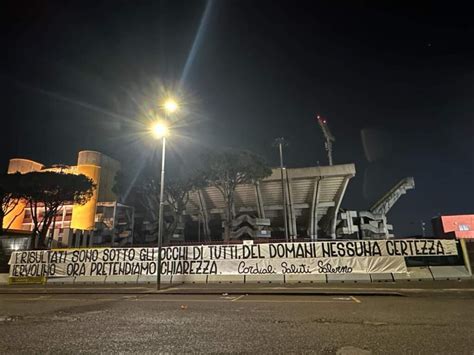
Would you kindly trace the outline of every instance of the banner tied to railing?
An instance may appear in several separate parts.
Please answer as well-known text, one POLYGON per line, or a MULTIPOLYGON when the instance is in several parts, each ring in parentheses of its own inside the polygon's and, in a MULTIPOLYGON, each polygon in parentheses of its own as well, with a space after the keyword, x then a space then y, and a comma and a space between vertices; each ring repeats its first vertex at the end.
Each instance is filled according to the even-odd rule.
MULTIPOLYGON (((161 253, 161 271, 163 275, 254 275, 277 274, 339 274, 362 273, 403 273, 407 272, 404 257, 415 256, 452 256, 458 254, 455 240, 414 240, 336 241, 325 242, 209 245, 163 247, 161 253)), ((148 275, 157 275, 157 248, 90 248, 88 249, 67 249, 32 251, 19 251, 12 254, 9 262, 11 277, 34 277, 38 276, 55 277, 75 276, 148 275)))

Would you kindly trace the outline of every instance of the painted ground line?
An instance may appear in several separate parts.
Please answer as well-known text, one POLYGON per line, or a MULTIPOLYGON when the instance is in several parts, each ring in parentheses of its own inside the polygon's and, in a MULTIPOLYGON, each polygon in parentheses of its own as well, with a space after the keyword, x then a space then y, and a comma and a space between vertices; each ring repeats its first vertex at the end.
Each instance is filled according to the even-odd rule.
MULTIPOLYGON (((82 301, 86 302, 97 301, 122 301, 145 302, 182 302, 195 303, 204 302, 208 303, 210 302, 217 303, 215 302, 223 303, 230 302, 234 301, 216 299, 212 300, 201 300, 179 299, 165 300, 167 299, 128 299, 106 298, 93 299, 75 298, 52 298, 48 299, 42 298, 32 298, 19 300, 14 298, 6 299, 5 298, 1 301, 11 301, 15 302, 28 301, 38 301, 42 302, 49 301, 58 301, 62 302, 73 301, 82 301)), ((347 301, 325 300, 257 300, 239 300, 239 303, 245 302, 248 303, 342 303, 351 304, 354 302, 347 301)))
POLYGON ((243 300, 239 300, 239 303, 244 303, 242 302, 249 303, 343 303, 350 304, 354 303, 352 301, 332 300, 249 300, 245 299, 243 300))
POLYGON ((103 298, 99 299, 88 299, 72 298, 58 299, 60 298, 48 299, 42 298, 44 299, 36 298, 25 298, 21 299, 15 298, 8 299, 2 298, 0 301, 7 301, 18 302, 20 303, 24 301, 29 301, 27 302, 34 301, 54 301, 84 301, 113 301, 117 301, 120 299, 110 299, 112 298, 107 299, 103 298))
POLYGON ((243 298, 244 297, 246 296, 244 295, 240 295, 239 297, 235 298, 230 302, 233 302, 238 301, 238 300, 243 298))
POLYGON ((350 297, 353 301, 357 303, 361 303, 361 301, 357 298, 353 296, 350 296, 350 297))
MULTIPOLYGON (((41 287, 26 287, 6 286, 8 287, 1 287, 6 290, 28 291, 49 290, 62 290, 60 291, 67 290, 130 290, 149 291, 151 288, 143 287, 116 287, 118 286, 112 287, 72 287, 53 286, 41 287)), ((170 288, 166 290, 177 289, 175 288, 170 288)))
MULTIPOLYGON (((238 299, 239 304, 243 302, 252 303, 348 303, 352 304, 352 301, 332 300, 256 300, 236 298, 231 300, 225 299, 137 299, 133 301, 142 302, 196 302, 194 303, 203 302, 216 302, 223 303, 236 301, 238 299)), ((240 296, 244 298, 244 295, 240 296)))

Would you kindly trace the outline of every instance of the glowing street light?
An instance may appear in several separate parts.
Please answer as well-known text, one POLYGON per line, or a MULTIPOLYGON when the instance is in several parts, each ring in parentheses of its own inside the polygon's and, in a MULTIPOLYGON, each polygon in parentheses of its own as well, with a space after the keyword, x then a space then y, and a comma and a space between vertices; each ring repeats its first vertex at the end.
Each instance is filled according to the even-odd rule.
POLYGON ((169 135, 169 129, 168 125, 164 122, 155 122, 151 127, 151 132, 153 136, 157 139, 161 139, 169 135))
POLYGON ((163 107, 167 114, 171 114, 175 112, 179 109, 179 107, 177 103, 174 99, 170 98, 164 102, 163 107))

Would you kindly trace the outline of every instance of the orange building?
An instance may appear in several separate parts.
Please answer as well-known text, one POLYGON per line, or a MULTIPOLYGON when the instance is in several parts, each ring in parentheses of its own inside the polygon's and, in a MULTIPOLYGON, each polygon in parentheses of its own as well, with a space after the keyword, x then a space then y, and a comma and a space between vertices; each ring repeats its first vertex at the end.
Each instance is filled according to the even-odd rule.
MULTIPOLYGON (((118 161, 96 151, 81 151, 78 155, 77 166, 56 165, 47 167, 40 163, 28 159, 14 158, 9 161, 8 173, 26 173, 34 171, 55 171, 73 174, 83 174, 92 179, 97 186, 91 199, 84 205, 65 205, 59 210, 54 222, 54 230, 52 234, 56 240, 63 243, 68 241, 63 239, 64 231, 74 230, 89 231, 100 229, 101 224, 113 227, 117 213, 117 207, 127 207, 117 203, 117 195, 112 191, 115 177, 121 166, 118 161), (107 214, 114 218, 112 223, 103 223, 107 214)), ((20 202, 13 211, 6 216, 2 227, 14 230, 33 231, 33 223, 30 212, 25 203, 20 202)))

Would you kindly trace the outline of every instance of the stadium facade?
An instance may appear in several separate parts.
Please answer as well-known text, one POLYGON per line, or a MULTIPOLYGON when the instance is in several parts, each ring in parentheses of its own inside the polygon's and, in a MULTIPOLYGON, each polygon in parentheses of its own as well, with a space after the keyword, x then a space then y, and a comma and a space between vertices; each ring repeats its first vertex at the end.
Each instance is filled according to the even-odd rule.
MULTIPOLYGON (((367 211, 349 211, 341 208, 344 196, 350 181, 355 176, 356 170, 354 164, 299 168, 274 168, 270 176, 254 184, 239 185, 235 193, 234 218, 231 228, 231 239, 247 239, 299 240, 340 239, 385 239, 393 237, 391 225, 387 223, 386 214, 401 195, 415 186, 412 178, 403 179, 367 211)), ((74 205, 64 206, 58 215, 49 234, 58 246, 113 245, 126 245, 132 242, 136 233, 138 243, 156 242, 156 224, 144 219, 136 226, 134 208, 121 204, 112 189, 115 177, 120 168, 119 162, 101 153, 93 151, 80 151, 76 166, 57 165, 46 167, 40 163, 25 159, 11 159, 7 173, 39 171, 58 171, 74 174, 84 174, 93 180, 97 188, 91 200, 83 206, 74 205)), ((172 236, 168 236, 166 242, 181 241, 208 241, 222 239, 226 208, 223 197, 216 187, 208 187, 191 192, 183 217, 172 236)), ((4 221, 4 226, 14 230, 32 231, 33 225, 26 205, 20 203, 4 221)), ((169 216, 165 216, 165 223, 169 223, 169 216)))

